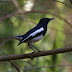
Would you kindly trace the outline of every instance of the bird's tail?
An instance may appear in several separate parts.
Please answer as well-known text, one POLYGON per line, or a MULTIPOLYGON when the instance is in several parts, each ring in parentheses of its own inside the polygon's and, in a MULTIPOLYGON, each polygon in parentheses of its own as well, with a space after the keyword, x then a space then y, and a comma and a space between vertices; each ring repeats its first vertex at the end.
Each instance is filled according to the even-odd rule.
POLYGON ((21 44, 21 42, 17 45, 17 46, 21 44))
POLYGON ((22 38, 21 36, 16 36, 14 37, 0 37, 0 41, 2 39, 7 39, 12 40, 10 39, 15 39, 20 41, 22 38))

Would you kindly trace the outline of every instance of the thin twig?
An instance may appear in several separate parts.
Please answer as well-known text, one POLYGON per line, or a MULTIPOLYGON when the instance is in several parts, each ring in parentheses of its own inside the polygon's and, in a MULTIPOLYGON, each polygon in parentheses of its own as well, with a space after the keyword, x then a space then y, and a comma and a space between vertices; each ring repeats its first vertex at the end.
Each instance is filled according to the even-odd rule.
POLYGON ((69 65, 51 65, 47 66, 35 67, 30 67, 22 69, 23 70, 31 70, 44 68, 50 68, 57 67, 61 67, 72 66, 72 64, 67 64, 69 65))
POLYGON ((12 1, 14 4, 17 10, 19 10, 21 13, 22 11, 20 8, 17 0, 12 0, 12 1))
POLYGON ((64 18, 56 14, 50 12, 44 11, 37 11, 31 10, 33 11, 28 11, 24 13, 39 13, 50 14, 62 20, 72 27, 72 24, 69 22, 64 18))
POLYGON ((11 2, 11 0, 7 0, 9 1, 0 1, 1 2, 3 3, 7 2, 11 2))
POLYGON ((15 15, 19 14, 19 11, 14 12, 12 15, 11 13, 6 15, 2 17, 0 17, 0 21, 7 19, 13 16, 17 16, 15 15))
POLYGON ((51 55, 62 53, 68 52, 72 51, 72 47, 66 47, 62 48, 50 50, 38 52, 34 52, 26 54, 22 54, 14 55, 4 56, 0 57, 0 62, 4 61, 15 60, 21 59, 25 59, 29 58, 33 60, 35 57, 38 57, 51 55))
MULTIPOLYGON (((8 61, 15 67, 18 72, 20 72, 19 68, 10 60, 8 61)), ((0 49, 3 53, 4 54, 7 56, 9 56, 1 49, 0 49)))
POLYGON ((72 3, 72 0, 69 1, 72 3))
POLYGON ((54 16, 59 18, 59 19, 63 20, 69 25, 72 27, 72 24, 69 22, 64 18, 58 15, 54 14, 50 12, 44 11, 39 11, 31 10, 33 11, 28 11, 20 13, 19 11, 15 11, 13 14, 9 14, 4 16, 0 18, 0 21, 4 20, 13 16, 16 16, 17 14, 21 14, 34 13, 39 13, 50 14, 54 16))
POLYGON ((52 0, 58 2, 65 5, 70 8, 72 8, 72 7, 67 4, 57 0, 52 0))
MULTIPOLYGON (((59 67, 63 67, 72 66, 72 64, 68 64, 66 65, 54 65, 44 66, 36 67, 38 66, 34 67, 35 66, 31 67, 30 67, 22 69, 20 69, 24 71, 37 69, 48 68, 52 68, 59 67)), ((12 72, 16 71, 14 70, 10 71, 12 72)))

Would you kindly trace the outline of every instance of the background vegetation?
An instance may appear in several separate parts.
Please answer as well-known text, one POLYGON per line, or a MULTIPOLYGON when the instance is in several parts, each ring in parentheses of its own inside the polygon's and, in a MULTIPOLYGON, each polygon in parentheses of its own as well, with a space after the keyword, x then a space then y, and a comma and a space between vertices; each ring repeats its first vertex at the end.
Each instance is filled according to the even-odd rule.
MULTIPOLYGON (((40 19, 43 18, 47 17, 48 18, 56 18, 48 24, 48 29, 46 34, 42 40, 34 44, 39 50, 47 50, 59 48, 65 47, 72 46, 72 14, 72 10, 71 6, 72 6, 71 2, 68 0, 57 0, 59 1, 53 0, 0 0, 0 37, 10 37, 20 35, 22 35, 35 26, 36 26, 40 19), (66 4, 63 4, 64 2, 66 4), (61 3, 62 1, 63 3, 61 3)), ((55 55, 42 57, 36 58, 33 61, 28 59, 24 60, 16 60, 12 62, 19 68, 21 72, 72 72, 71 66, 72 60, 72 52, 70 52, 68 53, 55 55)), ((16 45, 20 42, 16 40, 0 40, 0 49, 2 49, 7 55, 16 54, 23 54, 32 52, 32 50, 24 43, 19 46, 16 45)), ((0 71, 3 72, 17 72, 15 68, 10 64, 12 63, 6 62, 0 62, 0 71)), ((1 50, 0 52, 0 56, 4 56, 5 55, 1 50)))

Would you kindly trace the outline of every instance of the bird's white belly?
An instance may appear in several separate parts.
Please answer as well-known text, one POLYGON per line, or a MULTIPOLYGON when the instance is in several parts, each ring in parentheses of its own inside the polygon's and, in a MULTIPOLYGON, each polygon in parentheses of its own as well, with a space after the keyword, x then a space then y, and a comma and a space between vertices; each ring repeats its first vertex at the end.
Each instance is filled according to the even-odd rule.
POLYGON ((43 37, 43 35, 39 35, 41 36, 36 37, 31 40, 32 42, 36 42, 42 39, 43 37))

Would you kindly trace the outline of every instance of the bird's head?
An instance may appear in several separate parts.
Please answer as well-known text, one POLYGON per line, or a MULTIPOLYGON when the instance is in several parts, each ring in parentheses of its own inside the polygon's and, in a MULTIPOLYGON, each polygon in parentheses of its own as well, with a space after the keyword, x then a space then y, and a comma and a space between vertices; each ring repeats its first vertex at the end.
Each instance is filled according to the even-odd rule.
POLYGON ((55 18, 42 18, 39 22, 39 24, 41 24, 45 25, 46 24, 47 25, 49 21, 53 20, 55 18))

